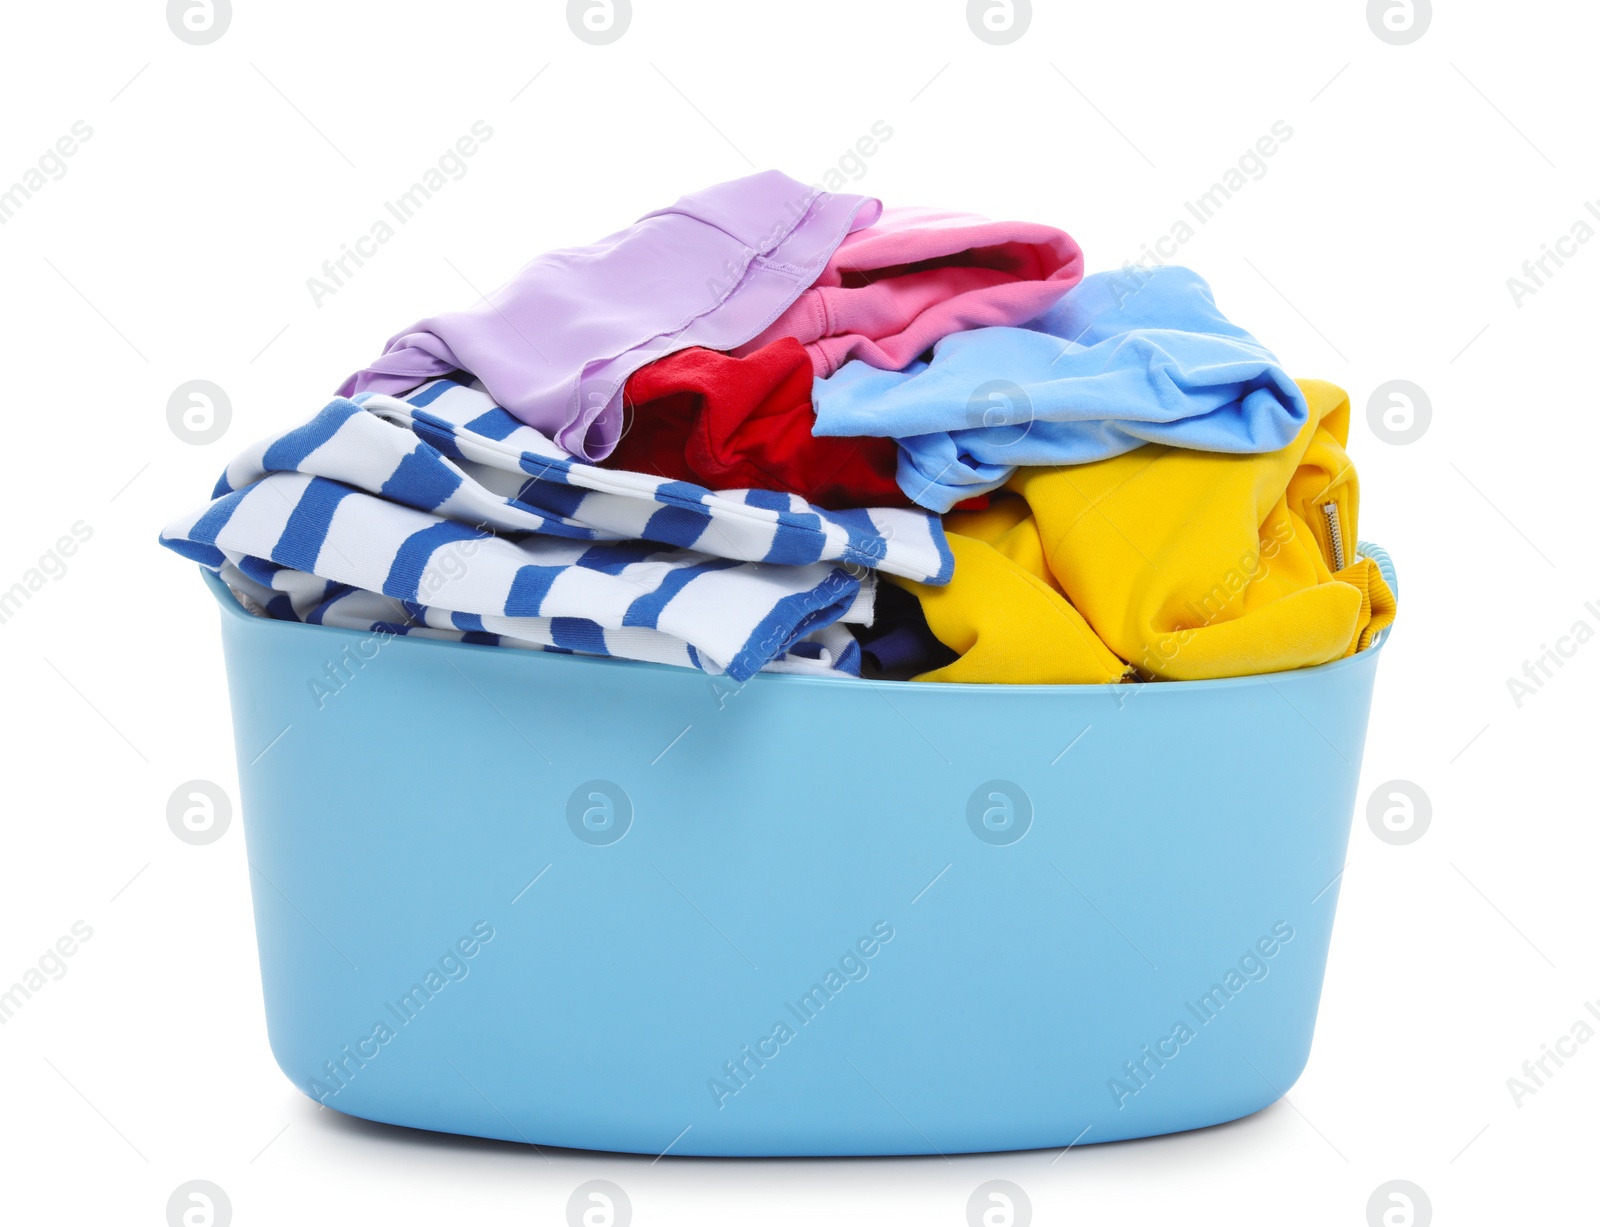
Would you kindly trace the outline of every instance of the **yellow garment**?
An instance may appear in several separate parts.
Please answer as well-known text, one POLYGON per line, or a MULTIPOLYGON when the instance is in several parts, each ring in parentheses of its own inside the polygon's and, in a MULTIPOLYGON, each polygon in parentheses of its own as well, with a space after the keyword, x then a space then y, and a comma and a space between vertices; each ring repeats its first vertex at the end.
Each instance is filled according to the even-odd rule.
POLYGON ((918 680, 967 682, 1103 682, 1117 679, 1125 659, 1145 678, 1187 680, 1263 673, 1321 664, 1362 650, 1395 616, 1395 600, 1374 563, 1356 557, 1358 483, 1345 449, 1350 408, 1345 392, 1326 382, 1300 382, 1311 411, 1306 425, 1288 448, 1260 455, 1221 454, 1150 445, 1097 463, 1020 471, 1007 484, 1021 499, 999 495, 989 510, 944 517, 957 563, 953 583, 941 589, 906 583, 920 598, 932 632, 963 658, 918 680), (1332 568, 1340 553, 1347 564, 1335 574, 1332 568))
POLYGON ((955 562, 953 583, 939 588, 895 579, 918 596, 933 635, 961 656, 950 665, 918 676, 919 681, 1062 684, 1119 681, 1129 670, 1106 646, 1062 594, 1045 563, 1039 532, 1023 498, 998 493, 986 511, 947 514, 944 521, 955 562))

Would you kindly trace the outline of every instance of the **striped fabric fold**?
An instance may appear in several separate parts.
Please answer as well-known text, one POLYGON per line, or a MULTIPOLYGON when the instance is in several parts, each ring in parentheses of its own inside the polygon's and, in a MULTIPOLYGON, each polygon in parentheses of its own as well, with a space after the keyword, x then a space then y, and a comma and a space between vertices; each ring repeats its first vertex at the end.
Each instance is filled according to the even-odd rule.
POLYGON ((250 448, 228 466, 209 505, 165 529, 161 543, 215 571, 251 604, 273 617, 332 626, 609 656, 687 666, 743 680, 762 670, 858 674, 860 654, 844 625, 870 622, 875 570, 935 584, 948 583, 954 564, 937 518, 918 510, 890 509, 829 512, 772 491, 714 491, 645 474, 602 469, 574 460, 550 440, 494 404, 481 387, 441 378, 400 399, 379 395, 338 398, 307 422, 250 448))

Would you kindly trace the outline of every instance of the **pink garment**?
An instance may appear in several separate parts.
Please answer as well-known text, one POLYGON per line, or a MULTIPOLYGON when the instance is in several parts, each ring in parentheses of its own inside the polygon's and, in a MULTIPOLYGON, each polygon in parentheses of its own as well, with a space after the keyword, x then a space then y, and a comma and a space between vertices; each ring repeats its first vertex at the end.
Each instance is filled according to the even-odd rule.
POLYGON ((1020 325, 1043 314, 1083 277, 1083 256, 1077 243, 1064 231, 1038 223, 992 221, 976 215, 913 207, 886 209, 878 223, 847 236, 830 259, 821 277, 761 334, 732 352, 741 358, 784 336, 796 336, 806 347, 817 378, 827 378, 853 357, 881 369, 902 370, 940 339, 954 332, 979 327, 1020 325))

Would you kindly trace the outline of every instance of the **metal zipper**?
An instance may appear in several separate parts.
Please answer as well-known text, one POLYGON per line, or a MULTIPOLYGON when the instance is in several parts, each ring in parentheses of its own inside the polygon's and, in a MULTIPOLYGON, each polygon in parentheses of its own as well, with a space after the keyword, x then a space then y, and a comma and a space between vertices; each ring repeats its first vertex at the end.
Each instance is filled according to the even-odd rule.
POLYGON ((1346 563, 1340 523, 1339 509, 1336 503, 1330 502, 1321 505, 1320 509, 1323 515, 1328 529, 1331 547, 1332 563, 1332 570, 1336 573, 1345 569, 1346 563))

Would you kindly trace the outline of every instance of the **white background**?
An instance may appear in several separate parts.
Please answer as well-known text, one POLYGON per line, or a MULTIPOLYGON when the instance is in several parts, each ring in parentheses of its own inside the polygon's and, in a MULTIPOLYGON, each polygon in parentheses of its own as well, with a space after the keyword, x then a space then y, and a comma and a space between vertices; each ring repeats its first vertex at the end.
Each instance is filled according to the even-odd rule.
POLYGON ((1038 3, 1026 34, 1008 47, 979 41, 955 0, 813 0, 804 6, 636 0, 630 29, 608 47, 575 38, 558 3, 242 3, 220 40, 190 46, 171 33, 160 2, 6 6, 0 187, 17 179, 80 119, 94 134, 0 229, 7 467, 0 589, 20 580, 76 521, 94 535, 0 630, 7 711, 5 841, 0 861, 0 988, 82 919, 95 934, 0 1031, 0 1167, 8 1222, 161 1223, 173 1188, 197 1177, 225 1188, 237 1223, 561 1222, 573 1187, 600 1176, 628 1190, 636 1223, 965 1222, 967 1195, 994 1177, 1022 1185, 1040 1222, 1366 1224, 1368 1195, 1395 1177, 1425 1188, 1438 1224, 1576 1222, 1592 1214, 1600 1042, 1590 1043, 1517 1107, 1506 1083, 1597 1001, 1595 735, 1600 642, 1587 644, 1519 708, 1506 681, 1580 619, 1600 631, 1593 362, 1600 242, 1589 243, 1519 306, 1506 283, 1600 199, 1592 59, 1600 18, 1591 5, 1451 3, 1406 47, 1375 37, 1361 3, 1038 3), (240 827, 195 848, 168 831, 167 797, 197 776, 238 795, 214 609, 190 566, 154 545, 159 526, 200 502, 231 453, 307 415, 395 329, 434 310, 467 305, 542 249, 592 240, 698 187, 772 166, 816 182, 880 119, 893 128, 853 191, 1065 226, 1098 271, 1135 258, 1279 119, 1294 135, 1179 256, 1209 279, 1224 310, 1275 348, 1292 374, 1336 380, 1352 392, 1364 535, 1392 550, 1404 584, 1400 623, 1385 653, 1314 1053, 1288 1100, 1234 1125, 1155 1140, 944 1160, 718 1162, 552 1152, 370 1126, 315 1107, 275 1069, 265 1039, 240 827), (316 305, 306 283, 479 119, 494 133, 454 180, 337 292, 316 305), (1371 391, 1392 378, 1414 381, 1432 400, 1432 425, 1410 445, 1383 442, 1365 421, 1371 391), (168 395, 200 377, 226 389, 233 421, 220 441, 196 447, 168 429, 168 395), (1392 847, 1368 828, 1365 798, 1398 777, 1431 798, 1432 826, 1413 844, 1392 847))

